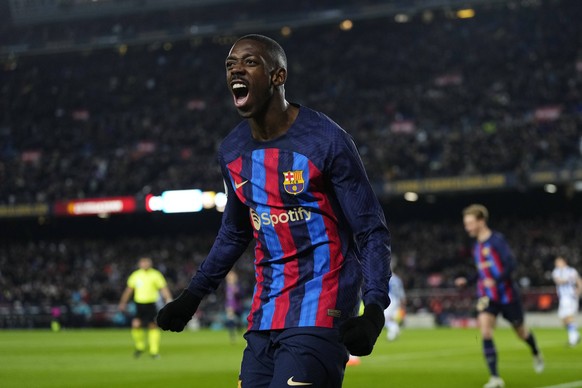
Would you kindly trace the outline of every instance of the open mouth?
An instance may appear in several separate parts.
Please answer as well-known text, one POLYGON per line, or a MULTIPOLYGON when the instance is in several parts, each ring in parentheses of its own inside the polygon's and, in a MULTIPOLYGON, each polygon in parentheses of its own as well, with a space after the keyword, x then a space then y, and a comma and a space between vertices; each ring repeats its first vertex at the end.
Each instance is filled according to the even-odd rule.
POLYGON ((232 90, 234 98, 234 103, 236 107, 239 107, 245 104, 248 99, 248 95, 249 91, 248 87, 244 84, 240 82, 236 82, 232 84, 232 90))

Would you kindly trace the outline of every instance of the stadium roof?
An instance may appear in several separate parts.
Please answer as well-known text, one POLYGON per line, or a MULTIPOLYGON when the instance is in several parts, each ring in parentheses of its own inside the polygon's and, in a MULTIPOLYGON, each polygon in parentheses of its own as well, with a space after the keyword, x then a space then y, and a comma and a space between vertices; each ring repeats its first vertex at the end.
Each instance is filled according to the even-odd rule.
MULTIPOLYGON (((273 10, 273 2, 268 0, 138 0, 9 0, 10 17, 14 24, 22 24, 43 23, 67 20, 71 20, 150 12, 184 8, 195 8, 219 6, 225 7, 250 5, 254 7, 262 5, 267 12, 273 10)), ((420 10, 430 8, 455 7, 464 7, 476 4, 508 3, 508 0, 372 0, 362 2, 355 6, 353 1, 345 0, 326 0, 317 2, 309 1, 299 5, 297 2, 277 3, 277 9, 287 9, 296 8, 297 11, 330 9, 367 9, 379 16, 388 12, 420 10)))

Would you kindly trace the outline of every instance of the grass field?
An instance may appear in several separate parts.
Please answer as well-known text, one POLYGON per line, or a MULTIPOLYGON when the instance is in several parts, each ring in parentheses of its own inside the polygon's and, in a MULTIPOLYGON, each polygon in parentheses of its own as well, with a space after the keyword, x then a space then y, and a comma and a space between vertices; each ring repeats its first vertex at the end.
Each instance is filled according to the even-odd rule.
MULTIPOLYGON (((146 356, 139 359, 133 359, 129 329, 105 330, 66 330, 56 333, 46 330, 26 331, 0 330, 0 388, 57 387, 235 387, 244 341, 241 337, 235 345, 229 344, 227 332, 210 332, 162 333, 162 359, 153 360, 146 356)), ((477 331, 473 329, 405 329, 397 341, 388 343, 382 335, 372 356, 363 358, 361 365, 347 368, 344 384, 345 388, 414 387, 481 387, 487 379, 487 375, 477 331)), ((525 345, 516 339, 509 329, 499 329, 495 335, 500 359, 500 371, 508 387, 544 387, 567 388, 582 387, 582 345, 567 349, 565 331, 558 329, 539 329, 535 331, 546 360, 546 371, 538 376, 533 372, 530 354, 525 345)))

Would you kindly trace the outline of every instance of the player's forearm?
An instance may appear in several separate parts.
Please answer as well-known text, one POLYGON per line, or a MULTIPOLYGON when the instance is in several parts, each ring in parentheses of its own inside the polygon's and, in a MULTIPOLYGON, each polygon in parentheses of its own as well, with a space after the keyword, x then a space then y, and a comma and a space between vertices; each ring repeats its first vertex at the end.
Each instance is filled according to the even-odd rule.
POLYGON ((514 258, 512 257, 507 257, 502 259, 504 271, 499 276, 495 278, 495 281, 499 283, 499 282, 507 280, 511 280, 513 272, 516 267, 516 262, 514 258))
POLYGON ((164 287, 161 291, 163 297, 166 303, 169 303, 172 299, 172 297, 171 292, 170 292, 168 287, 164 287))
POLYGON ((203 262, 196 273, 193 277, 188 286, 188 290, 196 296, 202 297, 217 289, 220 283, 232 268, 234 264, 247 248, 250 241, 245 233, 238 234, 221 231, 214 244, 208 256, 203 262))
MULTIPOLYGON (((215 290, 233 266, 236 261, 244 252, 253 238, 253 235, 249 219, 249 208, 239 201, 230 183, 225 183, 229 198, 223 215, 222 224, 220 228, 216 239, 207 257, 201 265, 187 287, 191 293, 201 298, 215 290)), ((225 182, 229 182, 228 174, 226 172, 226 167, 222 164, 225 182)))
POLYGON ((124 306, 127 304, 132 293, 132 289, 128 288, 126 288, 123 293, 120 299, 119 306, 124 306))
POLYGON ((365 305, 373 303, 378 305, 384 309, 389 305, 388 288, 389 280, 391 276, 390 264, 391 260, 390 237, 387 229, 379 228, 376 232, 371 235, 369 240, 365 244, 361 245, 361 257, 364 280, 363 290, 363 300, 365 305))

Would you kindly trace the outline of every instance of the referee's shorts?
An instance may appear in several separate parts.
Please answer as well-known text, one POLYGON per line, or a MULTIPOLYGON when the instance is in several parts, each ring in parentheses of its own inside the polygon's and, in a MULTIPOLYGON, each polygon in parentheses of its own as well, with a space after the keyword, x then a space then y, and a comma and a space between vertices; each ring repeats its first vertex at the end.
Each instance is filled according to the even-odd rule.
POLYGON ((136 307, 136 314, 135 318, 140 319, 143 325, 155 322, 155 320, 157 313, 157 308, 156 303, 144 303, 146 304, 139 303, 135 303, 136 307))

